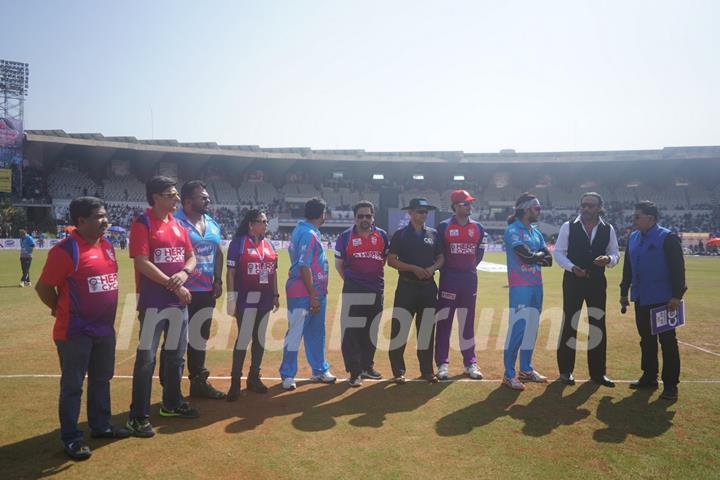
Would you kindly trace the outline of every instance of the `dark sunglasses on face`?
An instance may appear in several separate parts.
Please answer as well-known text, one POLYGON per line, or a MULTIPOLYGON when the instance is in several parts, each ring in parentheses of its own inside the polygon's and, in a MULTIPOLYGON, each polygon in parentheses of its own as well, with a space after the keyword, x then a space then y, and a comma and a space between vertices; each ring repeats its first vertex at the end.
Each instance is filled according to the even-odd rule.
POLYGON ((372 219, 373 215, 371 214, 359 214, 355 216, 357 217, 356 218, 360 220, 366 219, 368 220, 372 219))
POLYGON ((460 202, 455 205, 457 205, 465 207, 469 207, 473 205, 472 204, 471 202, 460 202))

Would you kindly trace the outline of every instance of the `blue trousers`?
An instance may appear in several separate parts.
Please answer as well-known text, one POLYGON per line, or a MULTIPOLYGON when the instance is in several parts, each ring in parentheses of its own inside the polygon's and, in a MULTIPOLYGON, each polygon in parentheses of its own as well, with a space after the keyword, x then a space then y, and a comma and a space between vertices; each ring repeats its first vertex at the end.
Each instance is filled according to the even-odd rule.
POLYGON ((153 375, 156 362, 156 354, 160 341, 161 335, 164 335, 163 364, 163 394, 162 398, 163 406, 169 410, 173 410, 181 406, 184 400, 181 392, 181 381, 183 374, 185 353, 187 348, 188 310, 184 307, 174 307, 159 311, 153 307, 140 312, 140 343, 137 350, 133 373, 132 392, 132 402, 130 408, 130 418, 148 418, 150 414, 150 405, 153 375))
POLYGON ((88 377, 87 406, 87 416, 91 431, 102 432, 110 428, 111 409, 110 394, 110 381, 114 374, 115 348, 115 334, 101 337, 79 336, 64 340, 55 340, 59 357, 61 372, 59 404, 59 413, 61 440, 66 445, 83 438, 83 432, 78 429, 78 420, 81 406, 82 388, 86 373, 88 377))
POLYGON ((313 375, 319 375, 329 370, 329 365, 325 358, 325 332, 326 296, 318 297, 320 304, 319 312, 313 315, 309 314, 310 302, 310 297, 288 298, 288 330, 285 337, 282 362, 279 371, 281 378, 295 378, 298 368, 298 353, 301 339, 303 340, 307 359, 312 369, 313 375))
POLYGON ((543 295, 543 286, 520 286, 509 288, 510 306, 509 325, 504 354, 504 376, 511 379, 516 377, 515 365, 520 354, 520 372, 532 372, 533 368, 531 363, 539 326, 540 314, 542 309, 543 295))

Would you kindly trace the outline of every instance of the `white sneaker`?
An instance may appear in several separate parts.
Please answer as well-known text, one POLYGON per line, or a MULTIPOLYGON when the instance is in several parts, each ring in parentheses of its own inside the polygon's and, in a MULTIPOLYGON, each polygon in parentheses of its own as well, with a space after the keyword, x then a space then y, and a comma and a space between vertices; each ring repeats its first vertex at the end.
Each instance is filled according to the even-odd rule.
POLYGON ((547 383, 547 377, 540 374, 534 370, 530 372, 520 372, 518 376, 519 380, 522 382, 547 383))
POLYGON ((523 391, 526 387, 516 378, 512 378, 512 379, 505 377, 504 377, 502 381, 502 384, 514 390, 523 391))
POLYGON ((25 287, 25 282, 20 282, 19 286, 22 288, 25 287))
POLYGON ((282 388, 286 390, 295 390, 296 388, 296 384, 294 378, 290 377, 288 377, 283 379, 282 384, 282 388))
POLYGON ((483 378, 483 375, 476 363, 474 363, 469 366, 465 367, 464 370, 465 374, 469 376, 471 379, 480 380, 483 378))
POLYGON ((448 364, 446 363, 442 363, 438 368, 437 376, 439 380, 447 380, 449 376, 448 369, 448 364))
POLYGON ((329 384, 334 383, 337 379, 329 370, 319 375, 314 375, 310 377, 310 380, 314 382, 324 383, 329 384))

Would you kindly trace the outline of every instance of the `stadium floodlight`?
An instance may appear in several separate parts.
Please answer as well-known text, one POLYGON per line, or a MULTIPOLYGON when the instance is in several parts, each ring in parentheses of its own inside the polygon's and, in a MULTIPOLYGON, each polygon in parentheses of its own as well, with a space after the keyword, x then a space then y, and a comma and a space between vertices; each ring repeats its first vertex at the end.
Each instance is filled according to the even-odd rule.
POLYGON ((377 174, 373 174, 372 179, 375 180, 384 180, 384 176, 385 175, 376 173, 377 174))
POLYGON ((332 178, 335 179, 342 179, 344 175, 343 172, 333 172, 332 174, 332 178))
POLYGON ((8 96, 26 97, 29 83, 29 64, 5 60, 0 60, 0 92, 8 96))
POLYGON ((422 174, 413 174, 412 176, 413 180, 419 181, 424 180, 424 175, 422 174))
POLYGON ((454 175, 453 179, 454 181, 459 182, 465 181, 465 176, 463 175, 454 175))

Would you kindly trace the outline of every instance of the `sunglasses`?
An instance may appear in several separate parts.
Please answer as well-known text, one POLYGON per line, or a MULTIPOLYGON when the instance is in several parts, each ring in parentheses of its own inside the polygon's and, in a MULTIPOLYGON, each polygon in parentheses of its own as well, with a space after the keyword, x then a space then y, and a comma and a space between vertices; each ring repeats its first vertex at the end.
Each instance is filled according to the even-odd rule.
POLYGON ((261 223, 266 225, 270 222, 267 220, 254 220, 250 223, 261 223))
POLYGON ((599 206, 599 204, 597 203, 581 203, 581 208, 595 208, 599 206))
POLYGON ((459 202, 455 205, 463 206, 464 207, 468 207, 472 206, 472 202, 468 202, 470 201, 466 202, 459 202))
POLYGON ((360 220, 366 219, 369 220, 373 218, 373 215, 371 214, 359 214, 355 216, 357 217, 356 218, 360 220))

